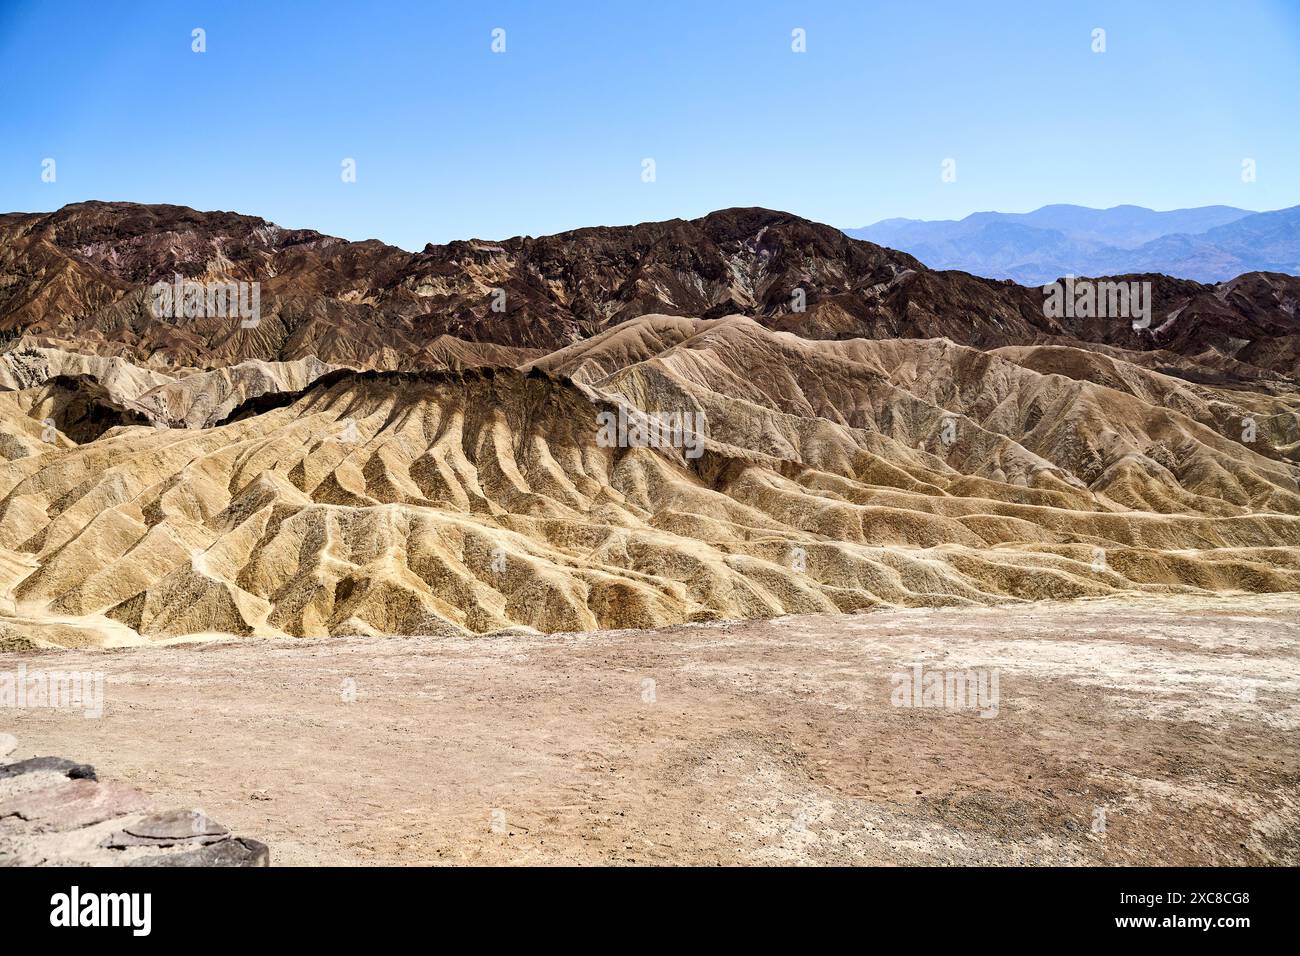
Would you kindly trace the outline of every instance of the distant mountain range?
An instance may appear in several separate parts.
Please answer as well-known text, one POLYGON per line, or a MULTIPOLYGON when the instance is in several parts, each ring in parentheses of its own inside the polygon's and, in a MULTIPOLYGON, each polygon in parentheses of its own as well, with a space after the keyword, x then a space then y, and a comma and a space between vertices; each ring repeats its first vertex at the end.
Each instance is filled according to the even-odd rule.
MULTIPOLYGON (((531 354, 551 352, 645 314, 714 318, 747 315, 770 329, 812 339, 946 339, 981 349, 1033 345, 1046 339, 1183 355, 1214 366, 1193 375, 1294 373, 1300 362, 1300 277, 1247 273, 1220 287, 1148 274, 1153 322, 1148 329, 1114 317, 1048 313, 1042 288, 934 268, 910 254, 846 236, 840 229, 761 207, 724 209, 697 219, 578 229, 552 236, 458 241, 410 252, 372 240, 352 243, 308 229, 288 230, 255 216, 174 206, 92 201, 69 205, 53 213, 0 213, 0 349, 8 343, 70 348, 147 365, 215 369, 247 362, 305 362, 383 370, 478 366, 489 359, 517 366, 531 354), (224 309, 184 316, 156 312, 155 283, 174 286, 177 277, 222 288, 236 282, 258 288, 258 320, 232 322, 224 309)), ((1130 242, 1145 239, 1153 227, 1137 216, 1122 229, 1130 242)), ((1075 227, 1096 234, 1106 226, 1086 221, 1110 215, 1077 209, 1075 227)), ((1276 214, 1249 215, 1202 235, 1269 222, 1276 214)), ((1215 214, 1201 212, 1148 215, 1196 226, 1215 214)), ((1250 229, 1256 253, 1287 227, 1250 229)), ((1130 251, 1135 256, 1156 242, 1176 246, 1176 236, 1164 236, 1130 251)), ((1038 227, 1004 223, 1004 228, 1046 232, 1038 227)), ((178 406, 169 421, 192 416, 178 406)))
POLYGON ((1261 271, 1300 274, 1300 206, 1260 213, 1228 206, 1210 206, 1161 212, 1127 204, 1102 210, 1058 203, 1027 213, 979 212, 958 220, 927 221, 896 218, 845 231, 850 236, 907 252, 933 268, 960 270, 996 279, 1009 278, 1028 285, 1041 285, 1068 274, 1086 276, 1157 273, 1204 282, 1223 282, 1245 272, 1261 271))

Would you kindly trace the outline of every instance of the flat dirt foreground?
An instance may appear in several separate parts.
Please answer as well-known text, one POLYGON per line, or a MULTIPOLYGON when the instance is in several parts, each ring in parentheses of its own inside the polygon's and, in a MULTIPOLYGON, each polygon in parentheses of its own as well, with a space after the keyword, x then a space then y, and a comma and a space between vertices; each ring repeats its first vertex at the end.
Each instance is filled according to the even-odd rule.
POLYGON ((971 609, 904 610, 565 635, 204 642, 131 649, 0 655, 0 669, 94 670, 107 674, 104 716, 88 720, 79 710, 0 709, 0 727, 19 739, 13 759, 48 754, 93 763, 101 776, 137 786, 169 805, 196 808, 270 845, 272 864, 1300 864, 1300 594, 1232 598, 1144 597, 971 609), (970 670, 998 683, 996 707, 897 706, 916 664, 927 674, 970 670))

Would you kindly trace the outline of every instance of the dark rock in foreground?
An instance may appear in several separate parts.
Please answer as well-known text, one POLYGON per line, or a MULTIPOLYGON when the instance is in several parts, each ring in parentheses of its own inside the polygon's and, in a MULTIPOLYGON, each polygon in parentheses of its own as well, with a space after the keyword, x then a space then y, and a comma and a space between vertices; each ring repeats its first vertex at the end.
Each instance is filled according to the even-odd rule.
POLYGON ((83 764, 78 764, 65 758, 55 757, 36 757, 0 766, 0 779, 7 779, 23 774, 46 770, 61 773, 71 779, 82 779, 97 780, 93 767, 83 764))
POLYGON ((146 795, 122 784, 99 781, 92 766, 57 757, 37 757, 0 766, 0 866, 137 866, 228 867, 269 866, 269 848, 256 840, 231 835, 229 829, 211 820, 200 811, 172 810, 157 812, 146 795))
POLYGON ((176 854, 146 856, 131 862, 127 866, 142 867, 174 866, 182 867, 269 867, 269 849, 264 843, 246 838, 230 838, 198 849, 176 854))

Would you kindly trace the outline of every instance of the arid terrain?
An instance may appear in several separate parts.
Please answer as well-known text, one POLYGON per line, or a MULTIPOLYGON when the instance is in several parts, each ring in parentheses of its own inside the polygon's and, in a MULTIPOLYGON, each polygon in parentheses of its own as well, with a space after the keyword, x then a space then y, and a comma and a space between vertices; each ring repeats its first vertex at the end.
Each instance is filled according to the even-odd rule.
POLYGON ((1228 598, 1124 597, 992 608, 890 610, 643 630, 475 638, 431 637, 234 640, 121 650, 2 655, 0 665, 103 670, 107 677, 103 718, 33 708, 6 722, 20 741, 17 755, 93 755, 98 769, 178 807, 196 808, 271 845, 274 864, 626 863, 768 864, 1300 864, 1300 598, 1277 595, 1228 598), (894 674, 919 664, 928 670, 983 669, 998 673, 997 713, 893 706, 894 674))
MULTIPOLYGON (((806 340, 738 316, 713 320, 648 315, 524 364, 406 372, 334 370, 303 385, 247 398, 216 423, 142 425, 158 387, 191 397, 168 406, 193 416, 215 374, 195 374, 128 397, 144 372, 134 366, 95 378, 95 396, 59 377, 0 394, 10 461, 0 464, 0 646, 137 644, 187 634, 290 636, 488 633, 521 626, 544 632, 633 627, 894 606, 976 605, 1118 593, 1294 592, 1300 589, 1300 492, 1297 488, 1295 390, 1281 377, 1247 388, 1191 383, 1103 353, 1048 344, 980 351, 945 340, 806 340), (690 427, 653 442, 602 432, 601 420, 646 424, 664 414, 689 417, 690 427)), ((231 388, 242 365, 221 371, 220 381, 231 388)), ((285 366, 263 374, 292 379, 285 366)))
POLYGON ((111 684, 104 719, 37 707, 0 710, 25 753, 78 759, 271 844, 276 862, 950 862, 1297 863, 1297 614, 1300 610, 1300 278, 1256 272, 1210 286, 1166 276, 1119 276, 1151 315, 1053 314, 1045 290, 930 269, 913 258, 782 212, 731 208, 697 219, 404 250, 183 207, 83 202, 52 213, 0 215, 0 654, 9 664, 107 671, 111 684), (1001 681, 996 713, 890 701, 890 677, 916 664, 1001 681), (258 315, 211 314, 211 291, 192 314, 159 314, 157 285, 183 287, 258 289, 258 315))

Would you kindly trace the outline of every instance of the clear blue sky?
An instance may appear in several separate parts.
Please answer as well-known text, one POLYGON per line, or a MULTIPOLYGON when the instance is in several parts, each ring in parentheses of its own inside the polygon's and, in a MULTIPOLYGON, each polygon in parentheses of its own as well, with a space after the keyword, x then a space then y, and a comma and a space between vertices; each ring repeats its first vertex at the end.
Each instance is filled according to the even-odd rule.
POLYGON ((949 218, 984 209, 1022 212, 1050 202, 1170 208, 1222 203, 1263 210, 1300 204, 1300 0, 1074 2, 763 2, 608 0, 602 3, 284 2, 0 2, 0 210, 45 210, 88 198, 180 203, 203 209, 231 209, 355 239, 378 238, 410 249, 455 238, 545 234, 579 226, 697 216, 726 206, 763 204, 841 226, 863 225, 886 217, 949 218), (340 181, 343 158, 356 158, 357 183, 340 181), (791 52, 791 30, 806 29, 807 53, 791 52), (207 53, 190 51, 194 27, 206 29, 207 53), (491 53, 491 30, 506 30, 506 53, 491 53), (1241 161, 1257 161, 1257 182, 1242 183, 1241 161), (1092 30, 1106 29, 1106 53, 1092 53, 1092 30), (642 158, 656 160, 656 182, 642 183, 642 158), (56 182, 41 182, 42 159, 56 160, 56 182), (956 182, 941 182, 941 162, 956 159, 956 182))

